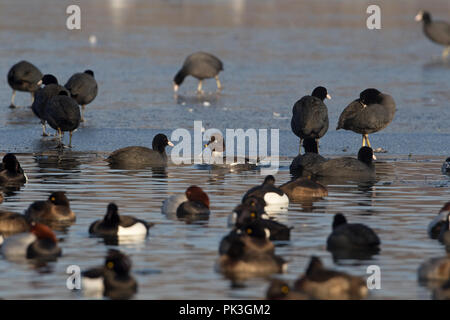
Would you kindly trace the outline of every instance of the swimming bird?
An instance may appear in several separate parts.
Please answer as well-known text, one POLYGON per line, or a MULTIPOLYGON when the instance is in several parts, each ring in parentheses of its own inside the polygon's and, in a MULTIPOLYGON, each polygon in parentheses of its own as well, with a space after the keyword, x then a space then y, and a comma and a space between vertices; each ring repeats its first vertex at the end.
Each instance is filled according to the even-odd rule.
POLYGON ((129 299, 138 291, 138 285, 134 277, 130 273, 132 265, 131 260, 128 256, 117 250, 113 249, 109 249, 103 266, 89 269, 82 272, 82 288, 86 296, 96 296, 98 295, 108 297, 112 299, 129 299))
POLYGON ((344 215, 339 213, 334 216, 332 227, 332 231, 327 240, 327 250, 332 252, 335 251, 351 251, 374 254, 379 252, 380 240, 377 234, 369 227, 363 224, 355 223, 348 223, 344 215))
POLYGON ((240 226, 244 224, 260 218, 268 219, 270 217, 265 213, 264 208, 266 205, 264 199, 257 197, 251 197, 247 198, 244 202, 236 206, 233 211, 229 216, 228 221, 228 227, 240 226))
POLYGON ((367 146, 360 148, 357 159, 349 157, 342 157, 328 160, 314 165, 307 169, 316 177, 328 177, 362 180, 376 180, 376 174, 375 167, 373 164, 373 152, 371 148, 367 146))
POLYGON ((301 151, 302 140, 308 138, 314 139, 317 141, 324 136, 328 129, 329 123, 327 106, 323 102, 325 98, 331 99, 331 97, 328 93, 326 88, 320 86, 315 88, 310 96, 308 95, 303 97, 294 104, 292 111, 293 114, 291 120, 291 128, 294 134, 300 138, 300 149, 301 151))
POLYGON ((173 143, 169 141, 166 135, 162 134, 158 134, 153 138, 152 145, 152 149, 139 146, 132 146, 119 149, 114 152, 105 160, 112 165, 120 167, 135 166, 144 166, 148 165, 157 166, 166 166, 168 161, 167 155, 165 151, 166 146, 174 147, 173 143))
POLYGON ((449 201, 441 208, 437 216, 429 223, 427 231, 430 238, 433 239, 438 239, 442 229, 445 228, 447 217, 450 213, 450 201, 449 201))
POLYGON ((164 200, 161 208, 162 213, 166 215, 170 218, 176 217, 176 212, 178 208, 183 202, 188 201, 188 200, 185 193, 174 195, 173 195, 168 198, 164 200))
POLYGON ((176 214, 179 219, 186 219, 186 221, 199 220, 204 220, 209 218, 210 210, 210 203, 208 195, 198 186, 190 186, 185 192, 187 200, 178 206, 176 214))
POLYGON ((30 224, 24 215, 17 213, 10 212, 6 211, 0 211, 0 234, 9 235, 30 231, 31 226, 30 224))
POLYGON ((71 97, 81 106, 81 122, 84 122, 85 120, 84 116, 85 106, 93 101, 97 95, 98 91, 98 86, 94 76, 94 72, 91 70, 87 70, 82 73, 76 73, 70 77, 66 84, 64 85, 70 93, 71 97))
POLYGON ((286 281, 278 279, 273 279, 270 284, 269 288, 267 290, 266 295, 266 299, 271 300, 308 300, 311 298, 307 294, 293 290, 286 281))
POLYGON ((430 13, 426 11, 421 10, 415 17, 416 22, 423 21, 423 30, 426 36, 432 41, 438 44, 444 45, 446 47, 441 55, 445 58, 449 55, 450 51, 450 24, 446 22, 442 21, 433 21, 430 13))
POLYGON ((447 255, 442 257, 437 257, 427 260, 420 265, 418 269, 418 282, 439 281, 445 281, 450 280, 450 256, 447 255))
POLYGON ((8 73, 7 77, 8 83, 13 90, 10 108, 15 108, 14 100, 15 100, 16 91, 31 92, 32 102, 33 104, 34 100, 34 92, 37 91, 42 83, 42 79, 43 75, 39 69, 28 61, 21 61, 16 64, 12 66, 8 73))
POLYGON ((185 60, 181 69, 178 71, 173 80, 174 84, 173 88, 175 93, 178 91, 179 87, 187 76, 193 76, 199 80, 197 91, 199 93, 203 93, 202 87, 202 83, 204 79, 215 78, 218 90, 220 90, 222 87, 218 76, 219 72, 223 70, 223 64, 221 60, 215 56, 209 53, 203 52, 197 52, 188 56, 185 60))
POLYGON ((309 264, 304 275, 297 280, 294 285, 294 290, 305 293, 313 299, 324 300, 347 300, 362 299, 368 297, 368 290, 366 282, 363 278, 346 274, 342 272, 326 269, 319 257, 312 256, 309 264))
POLYGON ((46 201, 37 201, 31 204, 25 212, 25 216, 29 221, 33 221, 51 225, 56 222, 63 223, 73 223, 75 220, 75 213, 71 210, 69 200, 64 192, 52 192, 46 201))
POLYGON ((450 175, 450 157, 448 157, 443 164, 441 169, 442 173, 449 175, 450 175))
POLYGON ((154 225, 152 224, 140 219, 138 219, 132 216, 123 215, 119 215, 117 205, 113 203, 110 203, 107 208, 107 212, 102 220, 98 220, 92 223, 89 228, 89 233, 93 235, 106 237, 127 236, 147 236, 150 228, 154 225))
POLYGON ((3 158, 0 167, 0 185, 19 185, 23 184, 27 182, 27 177, 15 155, 11 153, 7 153, 3 158))
POLYGON ((314 198, 319 198, 324 197, 328 195, 328 191, 326 187, 319 183, 307 178, 298 178, 285 183, 279 187, 288 197, 290 201, 300 201, 305 199, 314 198))
POLYGON ((433 300, 450 300, 450 280, 447 281, 439 287, 433 290, 433 292, 432 296, 433 300))
POLYGON ((59 147, 63 148, 66 147, 62 142, 62 138, 63 132, 69 131, 70 136, 68 148, 72 148, 72 136, 74 131, 79 127, 80 121, 80 110, 78 105, 75 100, 68 96, 67 91, 63 90, 56 95, 50 98, 45 108, 45 118, 48 123, 52 128, 58 132, 59 142, 58 148, 59 147))
POLYGON ((316 139, 312 138, 307 138, 303 140, 303 145, 305 153, 297 155, 293 160, 290 165, 290 174, 296 177, 306 176, 310 174, 308 170, 310 167, 319 163, 325 162, 327 159, 322 156, 318 154, 318 145, 316 139))
POLYGON ((34 113, 41 121, 43 131, 42 136, 49 136, 46 132, 46 127, 45 108, 49 100, 53 97, 57 95, 62 91, 66 91, 68 96, 69 93, 63 86, 59 85, 56 77, 50 74, 45 74, 42 79, 42 84, 46 86, 37 90, 35 94, 35 98, 33 103, 31 107, 34 113))
POLYGON ((29 232, 18 233, 6 238, 2 244, 1 251, 4 257, 9 260, 22 259, 22 258, 33 259, 38 259, 53 260, 60 256, 62 252, 57 243, 58 242, 54 233, 48 226, 38 223, 33 223, 29 232))
POLYGON ((247 198, 252 196, 262 198, 266 203, 265 209, 268 213, 272 211, 288 207, 289 203, 289 199, 287 195, 279 188, 275 186, 275 178, 271 175, 266 176, 262 185, 256 186, 247 191, 242 200, 243 203, 247 198))
POLYGON ((340 116, 336 130, 342 129, 349 130, 357 133, 362 134, 362 146, 371 146, 368 135, 372 133, 377 132, 387 127, 393 120, 396 110, 396 105, 394 100, 390 95, 382 93, 378 90, 373 88, 368 88, 360 93, 360 98, 353 101, 344 109, 340 116))

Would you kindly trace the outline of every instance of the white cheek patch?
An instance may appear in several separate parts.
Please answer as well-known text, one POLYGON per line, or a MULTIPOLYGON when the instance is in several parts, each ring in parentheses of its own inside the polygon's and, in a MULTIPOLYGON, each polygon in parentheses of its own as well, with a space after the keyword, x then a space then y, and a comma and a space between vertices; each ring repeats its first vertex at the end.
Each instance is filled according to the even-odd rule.
POLYGON ((117 234, 119 236, 130 236, 143 235, 147 234, 147 229, 143 223, 138 222, 131 226, 126 228, 119 226, 117 234))
POLYGON ((269 239, 270 238, 270 234, 271 234, 269 229, 265 228, 264 231, 265 231, 266 239, 269 239))

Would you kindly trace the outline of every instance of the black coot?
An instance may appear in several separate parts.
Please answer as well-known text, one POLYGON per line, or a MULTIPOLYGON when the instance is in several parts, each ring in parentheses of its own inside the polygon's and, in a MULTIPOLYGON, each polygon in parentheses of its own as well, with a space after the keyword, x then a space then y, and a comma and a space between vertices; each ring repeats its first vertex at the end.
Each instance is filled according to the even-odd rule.
POLYGON ((216 80, 218 90, 222 89, 221 88, 221 84, 218 76, 219 72, 223 70, 223 64, 221 60, 215 56, 209 53, 203 52, 197 52, 188 56, 184 62, 182 67, 174 77, 174 91, 177 92, 179 87, 187 76, 192 76, 198 79, 199 82, 197 90, 199 93, 203 92, 202 87, 202 80, 210 78, 215 78, 216 80))
POLYGON ((396 105, 393 98, 390 95, 381 93, 379 90, 372 88, 368 88, 360 93, 360 98, 355 100, 348 105, 341 114, 337 126, 337 130, 342 129, 349 130, 363 135, 362 146, 367 145, 371 147, 369 140, 368 135, 372 133, 377 132, 387 127, 393 120, 396 110, 396 105))
POLYGON ((80 110, 79 106, 76 101, 67 95, 67 91, 61 91, 49 100, 45 109, 45 119, 48 123, 54 130, 58 131, 59 137, 59 147, 64 147, 62 140, 62 134, 66 131, 70 133, 69 148, 71 148, 71 144, 72 136, 73 132, 78 128, 81 119, 80 110))
POLYGON ((82 73, 77 73, 72 75, 65 85, 65 87, 70 93, 72 98, 75 99, 78 104, 81 105, 81 122, 84 122, 84 114, 85 106, 94 100, 97 95, 98 91, 98 86, 96 81, 94 77, 94 72, 91 70, 87 70, 82 73))
POLYGON ((43 131, 42 136, 48 136, 46 131, 45 108, 49 100, 53 97, 57 95, 62 91, 66 91, 68 96, 69 93, 63 86, 59 85, 56 77, 50 74, 45 74, 42 79, 42 83, 46 86, 37 90, 35 94, 35 98, 33 103, 31 107, 34 113, 41 121, 43 131))
POLYGON ((304 96, 294 104, 292 112, 293 114, 291 121, 291 128, 294 134, 300 138, 300 148, 301 150, 302 140, 308 138, 317 139, 317 140, 324 136, 328 129, 329 124, 327 107, 323 102, 325 98, 331 99, 330 95, 327 92, 326 88, 319 86, 313 90, 311 96, 304 96))
POLYGON ((12 66, 8 73, 7 77, 8 83, 13 90, 10 107, 15 109, 14 98, 15 100, 16 91, 30 92, 32 97, 32 104, 34 101, 34 92, 38 90, 42 82, 41 81, 43 75, 37 67, 30 63, 26 61, 21 61, 16 64, 12 66))
POLYGON ((446 22, 442 21, 432 21, 431 14, 426 11, 420 11, 415 18, 416 21, 423 21, 423 30, 426 36, 432 41, 439 44, 446 46, 446 47, 441 55, 445 58, 449 55, 450 51, 450 24, 446 22))

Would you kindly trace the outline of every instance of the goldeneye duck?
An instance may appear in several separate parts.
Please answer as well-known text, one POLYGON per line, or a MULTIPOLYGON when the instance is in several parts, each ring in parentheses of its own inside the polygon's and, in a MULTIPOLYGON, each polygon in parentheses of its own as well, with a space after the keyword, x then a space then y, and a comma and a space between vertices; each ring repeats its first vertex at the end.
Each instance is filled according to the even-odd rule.
POLYGON ((289 204, 289 198, 282 190, 275 186, 275 178, 271 175, 266 176, 262 185, 256 186, 247 191, 242 200, 243 203, 247 198, 252 196, 262 198, 266 203, 265 211, 268 213, 277 212, 275 211, 283 210, 287 208, 289 204))
POLYGON ((347 300, 362 299, 368 297, 368 290, 366 281, 361 277, 353 276, 342 272, 326 269, 319 257, 312 256, 311 259, 304 275, 297 280, 294 285, 294 290, 305 293, 313 299, 320 300, 347 300))
POLYGON ((109 163, 115 167, 120 168, 148 166, 167 166, 168 161, 168 157, 165 150, 166 146, 174 146, 172 142, 169 141, 166 135, 162 134, 158 134, 153 138, 152 145, 152 149, 139 146, 132 146, 119 149, 113 152, 106 160, 109 163))
POLYGON ((380 239, 374 231, 369 227, 363 224, 359 224, 348 223, 344 215, 339 213, 334 216, 332 227, 332 231, 327 240, 327 250, 335 254, 336 257, 349 258, 358 258, 359 256, 363 256, 375 254, 379 252, 380 239))
POLYGON ((1 166, 0 167, 0 185, 19 185, 23 184, 27 182, 27 177, 20 165, 20 164, 15 155, 10 152, 3 157, 1 166))
POLYGON ((33 223, 29 232, 15 234, 5 239, 1 249, 3 255, 6 259, 11 260, 27 258, 28 259, 33 259, 54 260, 61 255, 62 251, 58 246, 56 237, 52 230, 46 225, 38 223, 33 223))
POLYGON ((198 186, 190 186, 185 192, 187 200, 178 206, 176 214, 179 219, 194 220, 201 220, 208 219, 210 212, 210 203, 208 195, 198 186))
POLYGON ((138 219, 132 216, 123 215, 119 215, 117 205, 113 203, 110 203, 107 208, 107 211, 103 219, 104 220, 98 220, 92 223, 89 228, 89 233, 92 235, 104 237, 110 237, 135 236, 148 236, 149 228, 153 226, 153 224, 140 219, 138 219))
POLYGON ((0 211, 0 233, 5 235, 10 235, 18 233, 28 232, 30 230, 31 226, 29 222, 24 215, 16 213, 4 211, 0 211))
POLYGON ((101 267, 93 268, 82 272, 82 290, 86 296, 104 296, 113 299, 130 299, 137 291, 138 286, 136 281, 130 273, 131 267, 132 265, 129 257, 117 250, 109 249, 103 266, 101 267))
POLYGON ((64 192, 53 192, 46 201, 37 201, 31 204, 25 212, 25 217, 31 221, 40 222, 46 224, 52 224, 56 222, 69 223, 73 223, 75 220, 75 213, 71 210, 69 200, 64 192))
POLYGON ((265 201, 262 198, 254 197, 253 196, 248 198, 242 203, 236 206, 233 211, 228 217, 228 226, 231 227, 237 226, 238 227, 246 223, 248 223, 258 218, 263 218, 267 219, 270 217, 265 213, 264 208, 266 205, 265 201))
POLYGON ((445 226, 448 214, 450 213, 450 202, 447 202, 441 209, 436 217, 429 223, 427 231, 431 239, 438 239, 442 229, 445 226))

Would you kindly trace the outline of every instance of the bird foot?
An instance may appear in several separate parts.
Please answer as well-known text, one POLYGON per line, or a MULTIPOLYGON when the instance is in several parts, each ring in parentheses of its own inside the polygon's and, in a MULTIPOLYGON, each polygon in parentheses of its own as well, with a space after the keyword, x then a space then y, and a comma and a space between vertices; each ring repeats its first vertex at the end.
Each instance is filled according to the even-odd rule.
POLYGON ((13 109, 17 107, 16 105, 12 104, 8 107, 12 109, 13 109))

